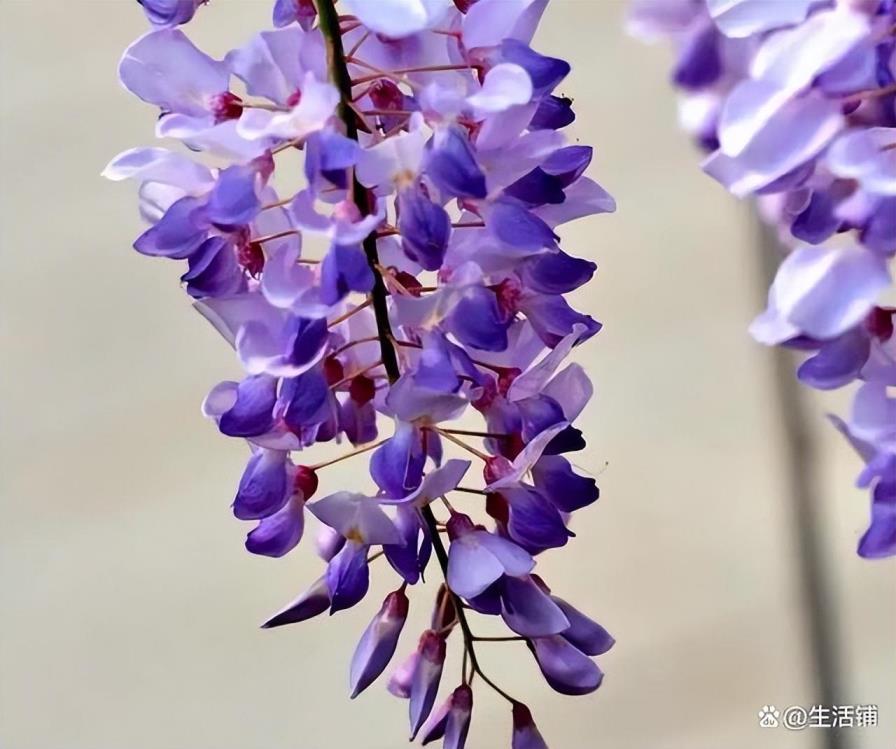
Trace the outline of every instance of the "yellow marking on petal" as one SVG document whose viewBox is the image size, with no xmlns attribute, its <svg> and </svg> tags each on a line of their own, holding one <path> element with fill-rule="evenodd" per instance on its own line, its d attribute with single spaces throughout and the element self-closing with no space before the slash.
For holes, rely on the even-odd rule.
<svg viewBox="0 0 896 749">
<path fill-rule="evenodd" d="M 398 172 L 394 175 L 394 183 L 399 190 L 413 185 L 415 181 L 415 175 L 413 171 L 409 169 L 405 169 Z"/>
<path fill-rule="evenodd" d="M 360 543 L 364 543 L 364 539 L 362 534 L 357 527 L 353 527 L 345 535 L 346 540 Z"/>
</svg>

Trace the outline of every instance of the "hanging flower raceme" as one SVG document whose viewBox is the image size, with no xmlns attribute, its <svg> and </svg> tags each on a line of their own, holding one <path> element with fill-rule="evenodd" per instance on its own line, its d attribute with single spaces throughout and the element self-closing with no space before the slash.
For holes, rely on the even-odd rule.
<svg viewBox="0 0 896 749">
<path fill-rule="evenodd" d="M 702 169 L 737 196 L 756 196 L 762 216 L 776 227 L 788 251 L 771 288 L 766 311 L 754 321 L 750 333 L 763 344 L 785 346 L 809 353 L 796 374 L 803 384 L 827 391 L 861 380 L 850 420 L 834 419 L 867 464 L 857 483 L 872 490 L 871 525 L 859 543 L 859 554 L 868 558 L 896 555 L 896 399 L 887 389 L 896 385 L 896 343 L 893 300 L 893 259 L 896 254 L 896 3 L 887 0 L 790 0 L 781 3 L 752 0 L 634 0 L 630 20 L 633 32 L 647 38 L 668 37 L 679 51 L 672 80 L 681 91 L 681 122 L 709 153 Z"/>
<path fill-rule="evenodd" d="M 456 749 L 465 744 L 474 705 L 473 685 L 486 683 L 511 702 L 513 747 L 545 746 L 528 708 L 484 674 L 479 650 L 492 639 L 474 635 L 475 617 L 500 617 L 529 652 L 551 686 L 563 694 L 585 694 L 598 688 L 603 675 L 592 659 L 614 644 L 604 629 L 556 595 L 535 572 L 537 555 L 570 542 L 570 516 L 599 498 L 596 482 L 574 469 L 568 455 L 586 446 L 574 423 L 593 392 L 588 376 L 566 357 L 601 326 L 564 297 L 590 280 L 597 266 L 560 250 L 558 227 L 574 219 L 616 209 L 611 197 L 585 174 L 592 148 L 569 144 L 561 130 L 575 119 L 568 99 L 556 92 L 570 65 L 531 48 L 545 1 L 452 3 L 447 0 L 341 0 L 339 16 L 331 0 L 277 0 L 273 29 L 261 32 L 219 61 L 200 51 L 181 28 L 204 3 L 142 0 L 154 28 L 131 45 L 122 58 L 119 76 L 127 89 L 155 108 L 157 135 L 180 140 L 190 151 L 142 147 L 121 154 L 106 167 L 106 177 L 138 182 L 141 214 L 150 226 L 134 242 L 138 252 L 183 263 L 182 284 L 198 310 L 233 347 L 246 375 L 213 387 L 202 408 L 223 434 L 247 441 L 251 452 L 232 504 L 235 517 L 252 524 L 245 543 L 251 553 L 280 558 L 299 545 L 308 522 L 317 524 L 317 551 L 325 564 L 319 580 L 263 625 L 274 628 L 354 607 L 367 596 L 372 567 L 388 565 L 397 581 L 359 640 L 349 671 L 352 698 L 367 689 L 392 663 L 409 612 L 409 588 L 422 580 L 433 555 L 445 581 L 437 594 L 431 626 L 389 680 L 389 691 L 409 700 L 409 734 Z M 370 490 L 354 493 L 338 485 L 342 462 L 368 460 Z M 322 441 L 349 445 L 341 456 L 317 463 L 303 455 Z M 443 664 L 453 649 L 464 659 L 460 684 L 442 684 Z M 302 189 L 283 193 L 277 185 L 297 182 L 284 156 L 303 152 Z M 482 429 L 458 429 L 457 419 L 479 413 Z"/>
</svg>

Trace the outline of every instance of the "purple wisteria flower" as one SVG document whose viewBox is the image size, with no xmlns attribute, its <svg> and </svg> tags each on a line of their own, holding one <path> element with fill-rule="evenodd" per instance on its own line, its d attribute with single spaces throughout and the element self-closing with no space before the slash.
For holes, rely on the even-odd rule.
<svg viewBox="0 0 896 749">
<path fill-rule="evenodd" d="M 767 309 L 755 319 L 750 331 L 759 342 L 810 352 L 796 374 L 802 383 L 825 391 L 861 381 L 850 422 L 835 419 L 867 464 L 856 483 L 872 491 L 871 525 L 859 543 L 859 554 L 867 558 L 896 555 L 896 454 L 893 439 L 892 387 L 896 386 L 896 340 L 894 336 L 893 263 L 896 249 L 896 4 L 893 0 L 634 0 L 629 18 L 632 31 L 646 38 L 666 37 L 674 41 L 678 54 L 673 81 L 682 90 L 681 121 L 709 153 L 702 168 L 736 196 L 756 196 L 762 216 L 777 228 L 787 252 L 770 290 Z"/>
<path fill-rule="evenodd" d="M 406 625 L 411 587 L 442 575 L 430 627 L 389 680 L 389 691 L 408 700 L 409 733 L 451 749 L 465 746 L 474 704 L 473 684 L 488 684 L 511 703 L 513 748 L 546 747 L 527 707 L 485 675 L 480 650 L 488 641 L 474 634 L 476 617 L 500 617 L 551 686 L 565 695 L 597 690 L 603 675 L 592 659 L 614 644 L 602 627 L 557 596 L 535 572 L 537 555 L 572 542 L 571 516 L 598 499 L 597 483 L 574 467 L 568 454 L 586 447 L 576 422 L 593 391 L 583 367 L 566 361 L 571 352 L 598 332 L 601 324 L 571 306 L 564 296 L 590 281 L 597 265 L 560 250 L 558 227 L 577 218 L 615 210 L 613 199 L 586 173 L 593 149 L 569 143 L 561 130 L 575 119 L 570 101 L 557 90 L 571 67 L 531 46 L 546 0 L 341 0 L 338 15 L 333 0 L 276 0 L 272 29 L 261 31 L 218 61 L 196 48 L 182 28 L 204 3 L 199 0 L 142 0 L 153 28 L 127 48 L 118 71 L 125 87 L 153 108 L 158 136 L 180 140 L 187 149 L 137 148 L 117 156 L 104 171 L 111 180 L 135 179 L 147 228 L 133 244 L 139 253 L 182 263 L 181 282 L 196 308 L 233 348 L 245 376 L 214 386 L 201 407 L 222 434 L 246 441 L 250 452 L 231 505 L 234 516 L 251 524 L 245 547 L 254 554 L 278 558 L 295 549 L 313 523 L 322 570 L 317 582 L 262 625 L 273 628 L 354 607 L 366 600 L 372 571 L 395 576 L 395 585 L 365 629 L 351 661 L 349 691 L 356 698 L 390 666 Z M 363 461 L 366 454 L 369 489 L 349 492 L 338 481 L 344 461 Z M 445 660 L 454 649 L 463 659 L 459 684 L 441 684 Z M 337 457 L 314 462 L 304 451 L 326 441 L 347 446 Z M 303 174 L 291 174 L 287 154 L 303 152 Z M 458 420 L 479 415 L 482 428 L 459 428 Z"/>
</svg>

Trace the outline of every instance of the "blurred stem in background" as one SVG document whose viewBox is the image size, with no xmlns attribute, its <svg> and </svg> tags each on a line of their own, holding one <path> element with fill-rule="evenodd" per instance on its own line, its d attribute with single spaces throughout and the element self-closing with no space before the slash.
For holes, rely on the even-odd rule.
<svg viewBox="0 0 896 749">
<path fill-rule="evenodd" d="M 804 389 L 796 379 L 794 354 L 785 348 L 777 347 L 771 350 L 775 393 L 779 412 L 783 421 L 786 486 L 791 516 L 791 525 L 798 566 L 796 576 L 801 595 L 808 657 L 813 670 L 816 703 L 829 707 L 843 704 L 844 669 L 841 653 L 834 583 L 825 559 L 823 518 L 820 509 L 820 494 L 818 476 L 818 443 L 815 433 L 816 422 L 820 422 L 820 416 L 811 412 Z M 756 223 L 761 265 L 761 293 L 765 295 L 782 260 L 782 248 L 773 228 L 757 218 Z M 850 743 L 845 731 L 836 727 L 817 731 L 818 745 L 824 749 L 849 749 Z"/>
</svg>

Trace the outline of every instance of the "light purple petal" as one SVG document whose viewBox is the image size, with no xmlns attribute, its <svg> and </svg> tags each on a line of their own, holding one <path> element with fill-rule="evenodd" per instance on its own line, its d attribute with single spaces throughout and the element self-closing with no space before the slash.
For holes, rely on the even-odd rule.
<svg viewBox="0 0 896 749">
<path fill-rule="evenodd" d="M 356 169 L 357 179 L 366 187 L 387 187 L 391 189 L 402 186 L 419 171 L 423 156 L 427 135 L 423 125 L 422 115 L 416 114 L 411 117 L 408 131 L 400 133 L 362 150 Z"/>
<path fill-rule="evenodd" d="M 896 397 L 889 397 L 886 386 L 882 383 L 870 383 L 863 383 L 856 393 L 853 401 L 850 422 L 850 430 L 856 438 L 896 452 Z"/>
<path fill-rule="evenodd" d="M 762 335 L 775 330 L 769 327 L 769 319 L 780 319 L 788 324 L 780 330 L 785 333 L 789 325 L 811 337 L 824 340 L 839 336 L 863 320 L 880 296 L 890 285 L 890 277 L 885 261 L 870 251 L 857 246 L 830 249 L 822 247 L 805 246 L 792 251 L 781 265 L 769 293 L 769 311 L 755 323 L 751 330 L 763 342 L 777 343 L 781 341 Z"/>
<path fill-rule="evenodd" d="M 482 541 L 480 534 L 471 533 L 453 540 L 449 549 L 449 561 L 447 573 L 447 582 L 450 589 L 460 596 L 467 599 L 473 598 L 481 593 L 504 574 L 505 569 L 502 563 Z"/>
<path fill-rule="evenodd" d="M 198 196 L 207 193 L 214 185 L 215 181 L 210 169 L 193 161 L 187 157 L 164 148 L 135 148 L 124 152 L 115 157 L 102 172 L 102 176 L 113 181 L 132 179 L 142 182 L 156 182 L 179 187 L 188 195 Z"/>
<path fill-rule="evenodd" d="M 593 385 L 581 365 L 577 364 L 571 364 L 554 377 L 543 390 L 543 394 L 552 398 L 562 407 L 565 420 L 571 424 L 581 413 L 593 394 Z"/>
<path fill-rule="evenodd" d="M 258 33 L 248 44 L 229 53 L 225 59 L 233 74 L 245 82 L 247 91 L 250 95 L 264 97 L 282 105 L 298 90 L 304 74 L 300 59 L 300 53 L 307 36 L 297 25 Z"/>
<path fill-rule="evenodd" d="M 573 696 L 587 694 L 596 690 L 601 684 L 603 674 L 593 661 L 559 635 L 548 636 L 531 640 L 531 647 L 543 674 L 551 687 L 559 693 Z"/>
<path fill-rule="evenodd" d="M 513 38 L 528 44 L 531 40 L 538 23 L 547 4 L 547 0 L 477 0 L 464 17 L 462 26 L 464 43 L 468 50 L 480 47 L 490 47 L 500 44 L 504 39 Z"/>
<path fill-rule="evenodd" d="M 209 97 L 227 91 L 229 87 L 229 73 L 225 65 L 212 59 L 202 52 L 178 29 L 167 28 L 146 33 L 127 48 L 119 66 L 119 76 L 124 86 L 144 101 L 158 106 L 163 110 L 201 117 L 209 113 Z"/>
<path fill-rule="evenodd" d="M 481 546 L 487 549 L 501 564 L 506 575 L 520 577 L 527 575 L 535 567 L 535 561 L 529 553 L 513 542 L 501 536 L 485 531 L 474 531 L 473 535 Z"/>
<path fill-rule="evenodd" d="M 543 431 L 530 441 L 513 461 L 513 470 L 507 474 L 492 482 L 486 486 L 486 491 L 494 491 L 501 488 L 516 485 L 538 460 L 552 439 L 569 425 L 565 421 L 554 425 Z"/>
<path fill-rule="evenodd" d="M 380 506 L 376 499 L 350 492 L 343 491 L 330 495 L 308 505 L 308 509 L 320 520 L 341 533 L 346 538 L 360 539 L 366 544 L 402 544 L 401 535 L 393 522 Z"/>
<path fill-rule="evenodd" d="M 260 137 L 254 140 L 245 138 L 238 132 L 239 120 L 232 119 L 224 121 L 212 127 L 207 127 L 201 122 L 186 121 L 182 115 L 173 114 L 160 117 L 155 133 L 159 137 L 174 137 L 182 139 L 192 150 L 203 150 L 210 154 L 229 161 L 246 162 L 264 155 L 266 151 L 281 141 L 278 137 Z M 253 112 L 261 111 L 253 108 Z"/>
<path fill-rule="evenodd" d="M 370 30 L 389 38 L 398 39 L 412 35 L 429 28 L 434 28 L 440 23 L 452 6 L 451 0 L 342 0 L 346 12 L 355 16 Z"/>
<path fill-rule="evenodd" d="M 284 318 L 281 312 L 273 307 L 258 293 L 248 293 L 216 298 L 208 298 L 194 303 L 194 308 L 208 320 L 215 328 L 232 346 L 236 347 L 236 339 L 239 332 L 250 321 L 264 320 L 266 326 L 274 327 L 282 325 Z"/>
<path fill-rule="evenodd" d="M 528 637 L 538 637 L 559 634 L 570 627 L 570 622 L 559 607 L 529 576 L 524 578 L 508 577 L 504 580 L 501 596 L 501 615 L 506 624 L 516 633 Z"/>
<path fill-rule="evenodd" d="M 390 389 L 386 402 L 397 418 L 407 422 L 413 422 L 422 418 L 427 418 L 433 423 L 457 418 L 467 406 L 468 400 L 460 395 L 441 392 L 418 386 L 411 375 L 406 373 L 395 382 Z"/>
<path fill-rule="evenodd" d="M 572 185 L 564 190 L 566 197 L 565 201 L 560 204 L 543 206 L 535 210 L 536 214 L 552 228 L 576 219 L 597 214 L 616 212 L 616 203 L 613 197 L 595 181 L 587 177 L 581 177 Z"/>
<path fill-rule="evenodd" d="M 717 129 L 721 152 L 730 157 L 736 157 L 745 149 L 771 118 L 790 98 L 791 93 L 771 81 L 746 79 L 735 86 L 725 99 L 719 117 Z"/>
<path fill-rule="evenodd" d="M 553 599 L 569 620 L 570 627 L 562 632 L 562 636 L 584 653 L 590 656 L 600 655 L 611 649 L 615 642 L 611 635 L 599 624 L 562 599 L 553 596 Z"/>
<path fill-rule="evenodd" d="M 772 29 L 801 22 L 805 19 L 812 5 L 816 4 L 817 0 L 707 0 L 707 6 L 712 17 L 723 33 L 730 37 L 741 38 Z"/>
<path fill-rule="evenodd" d="M 339 101 L 338 91 L 332 84 L 318 81 L 313 74 L 308 72 L 302 82 L 302 97 L 298 104 L 284 112 L 275 112 L 254 108 L 246 109 L 238 121 L 236 128 L 238 134 L 249 141 L 254 141 L 266 138 L 300 139 L 324 128 L 332 116 Z"/>
<path fill-rule="evenodd" d="M 768 81 L 793 94 L 808 86 L 820 73 L 833 66 L 858 44 L 866 38 L 869 32 L 869 20 L 866 14 L 853 11 L 841 3 L 835 9 L 819 11 L 803 23 L 790 29 L 777 32 L 766 39 L 751 62 L 750 73 L 753 78 Z"/>
<path fill-rule="evenodd" d="M 491 68 L 486 75 L 480 90 L 467 98 L 467 102 L 482 114 L 490 114 L 503 111 L 511 107 L 525 104 L 529 102 L 533 93 L 532 82 L 526 70 L 518 65 L 510 63 L 502 63 Z"/>
<path fill-rule="evenodd" d="M 471 462 L 467 460 L 452 459 L 445 462 L 443 466 L 433 469 L 426 474 L 420 487 L 410 494 L 402 498 L 388 499 L 383 500 L 383 504 L 396 503 L 404 504 L 411 503 L 417 506 L 423 506 L 437 498 L 445 495 L 456 488 L 470 467 Z"/>
<path fill-rule="evenodd" d="M 772 115 L 735 159 L 718 150 L 704 161 L 702 168 L 735 195 L 741 197 L 769 185 L 813 158 L 833 139 L 843 126 L 844 119 L 839 102 L 814 93 L 787 102 Z"/>
<path fill-rule="evenodd" d="M 320 295 L 312 293 L 315 288 L 315 272 L 306 265 L 298 263 L 301 252 L 301 245 L 297 242 L 282 245 L 269 256 L 265 264 L 261 287 L 264 297 L 275 307 L 288 309 L 301 299 Z"/>
<path fill-rule="evenodd" d="M 519 401 L 540 394 L 550 379 L 584 333 L 586 329 L 584 325 L 574 325 L 572 333 L 566 336 L 540 360 L 526 371 L 515 379 L 508 390 L 507 396 L 510 401 Z"/>
<path fill-rule="evenodd" d="M 857 128 L 843 134 L 830 147 L 825 156 L 825 162 L 833 174 L 844 179 L 855 179 L 868 193 L 891 196 L 896 195 L 896 127 L 875 127 L 873 128 Z"/>
</svg>

